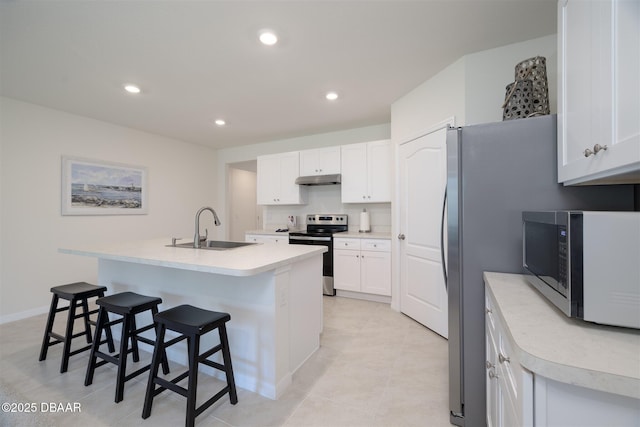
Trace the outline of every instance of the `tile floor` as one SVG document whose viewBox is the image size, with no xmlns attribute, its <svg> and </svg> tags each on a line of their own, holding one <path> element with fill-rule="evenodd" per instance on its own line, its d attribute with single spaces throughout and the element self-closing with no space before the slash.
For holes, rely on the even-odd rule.
<svg viewBox="0 0 640 427">
<path fill-rule="evenodd" d="M 226 396 L 198 417 L 195 424 L 200 427 L 247 426 L 349 426 L 448 426 L 448 368 L 447 341 L 411 319 L 390 309 L 387 304 L 336 297 L 324 297 L 324 331 L 321 338 L 321 347 L 294 376 L 293 383 L 279 400 L 273 401 L 243 389 L 238 389 L 239 403 L 233 407 Z M 115 382 L 115 366 L 98 368 L 92 386 L 83 386 L 88 352 L 72 357 L 67 374 L 59 374 L 61 345 L 51 347 L 46 361 L 38 362 L 40 343 L 45 324 L 45 314 L 0 326 L 0 401 L 12 403 L 36 403 L 36 413 L 0 413 L 0 426 L 179 426 L 184 424 L 185 399 L 168 391 L 156 397 L 150 419 L 142 420 L 141 414 L 147 375 L 143 375 L 126 383 L 124 401 L 114 404 Z M 215 392 L 222 383 L 208 376 L 200 380 L 198 392 L 202 402 Z M 47 402 L 80 404 L 80 412 L 52 412 Z"/>
</svg>

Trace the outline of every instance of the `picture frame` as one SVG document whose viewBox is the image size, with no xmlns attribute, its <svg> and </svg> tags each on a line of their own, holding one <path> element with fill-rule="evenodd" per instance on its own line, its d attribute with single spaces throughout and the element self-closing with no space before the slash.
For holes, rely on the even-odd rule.
<svg viewBox="0 0 640 427">
<path fill-rule="evenodd" d="M 139 215 L 148 213 L 148 196 L 147 169 L 143 167 L 103 161 L 66 156 L 62 156 L 62 176 L 61 211 L 62 215 Z"/>
</svg>

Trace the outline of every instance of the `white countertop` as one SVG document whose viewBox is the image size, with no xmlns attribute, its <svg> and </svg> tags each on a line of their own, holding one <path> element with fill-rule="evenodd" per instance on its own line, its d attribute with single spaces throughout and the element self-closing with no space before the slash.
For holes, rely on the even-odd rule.
<svg viewBox="0 0 640 427">
<path fill-rule="evenodd" d="M 640 331 L 632 329 L 598 325 L 567 317 L 539 294 L 526 280 L 523 275 L 485 272 L 484 276 L 487 288 L 496 302 L 498 314 L 513 343 L 522 366 L 539 375 L 562 382 L 640 399 Z"/>
<path fill-rule="evenodd" d="M 391 240 L 391 232 L 362 232 L 350 230 L 346 232 L 341 232 L 334 235 L 335 238 L 356 238 L 379 239 L 384 239 Z M 250 230 L 245 232 L 245 234 L 264 235 L 277 236 L 288 235 L 288 232 L 277 232 L 274 230 Z M 303 231 L 299 229 L 294 230 L 289 230 L 293 232 Z"/>
<path fill-rule="evenodd" d="M 325 246 L 282 245 L 272 245 L 256 244 L 222 251 L 216 250 L 186 248 L 165 246 L 171 243 L 170 238 L 152 240 L 127 242 L 117 244 L 97 246 L 89 246 L 74 248 L 60 248 L 59 252 L 64 253 L 120 261 L 197 271 L 233 276 L 252 276 L 321 254 L 327 251 Z"/>
</svg>

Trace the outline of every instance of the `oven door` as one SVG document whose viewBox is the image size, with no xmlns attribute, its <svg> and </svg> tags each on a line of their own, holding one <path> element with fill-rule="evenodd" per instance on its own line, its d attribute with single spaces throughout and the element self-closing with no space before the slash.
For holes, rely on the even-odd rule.
<svg viewBox="0 0 640 427">
<path fill-rule="evenodd" d="M 289 233 L 289 244 L 318 245 L 327 247 L 328 251 L 323 254 L 323 295 L 335 296 L 335 290 L 333 284 L 333 239 L 331 235 L 315 235 L 300 233 Z"/>
</svg>

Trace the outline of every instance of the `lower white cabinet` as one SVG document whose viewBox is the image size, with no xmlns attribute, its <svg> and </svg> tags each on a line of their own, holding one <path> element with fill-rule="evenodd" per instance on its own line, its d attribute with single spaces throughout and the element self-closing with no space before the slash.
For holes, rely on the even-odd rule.
<svg viewBox="0 0 640 427">
<path fill-rule="evenodd" d="M 334 238 L 334 289 L 387 296 L 391 296 L 391 265 L 390 240 L 380 239 Z"/>
<path fill-rule="evenodd" d="M 495 309 L 487 291 L 485 324 L 486 334 L 486 357 L 485 366 L 486 370 L 487 412 L 487 427 L 533 426 L 533 374 L 525 369 L 519 364 L 510 344 L 506 332 L 503 328 L 495 312 Z"/>
<path fill-rule="evenodd" d="M 591 426 L 640 426 L 640 400 L 636 398 L 584 387 L 572 384 L 572 378 L 579 376 L 580 367 L 549 361 L 536 361 L 539 365 L 555 363 L 555 375 L 562 377 L 564 382 L 548 378 L 533 370 L 529 370 L 523 367 L 518 355 L 528 354 L 528 359 L 535 358 L 531 353 L 524 353 L 513 339 L 513 329 L 505 321 L 501 311 L 488 288 L 485 288 L 486 372 L 486 391 L 487 427 L 531 426 L 542 427 Z M 536 330 L 535 321 L 522 320 L 518 328 L 521 339 L 522 325 L 527 324 L 527 336 L 540 336 L 542 331 Z M 580 338 L 589 341 L 593 340 L 592 332 L 599 338 L 604 336 L 596 333 L 612 333 L 594 330 L 585 324 L 585 334 Z M 556 347 L 555 353 L 563 354 L 565 349 Z M 524 315 L 519 314 L 516 320 L 528 318 Z M 568 322 L 566 318 L 558 318 L 558 322 Z M 590 375 L 597 376 L 597 372 L 591 371 Z M 518 301 L 518 305 L 526 306 L 522 302 Z M 581 348 L 574 348 L 578 353 Z M 608 381 L 601 380 L 603 385 Z"/>
<path fill-rule="evenodd" d="M 263 243 L 274 244 L 289 244 L 288 238 L 288 234 L 284 234 L 281 236 L 268 235 L 258 234 L 245 234 L 245 242 Z"/>
</svg>

